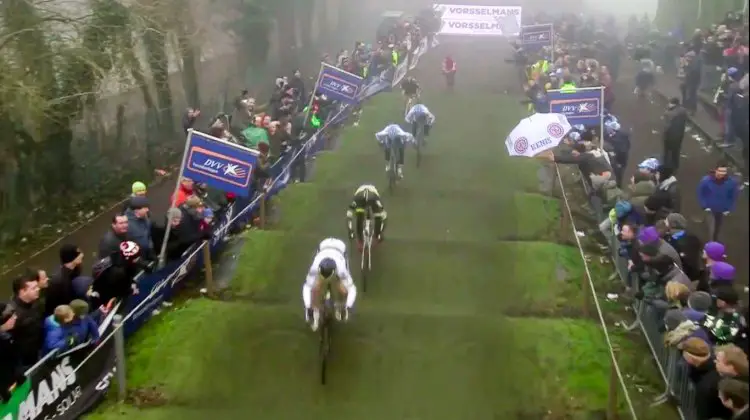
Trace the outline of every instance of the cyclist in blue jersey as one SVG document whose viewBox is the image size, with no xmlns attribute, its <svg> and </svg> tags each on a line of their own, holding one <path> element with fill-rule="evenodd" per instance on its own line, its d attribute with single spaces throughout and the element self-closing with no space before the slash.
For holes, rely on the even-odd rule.
<svg viewBox="0 0 750 420">
<path fill-rule="evenodd" d="M 388 163 L 390 160 L 390 146 L 392 141 L 398 142 L 396 145 L 399 155 L 397 158 L 397 171 L 399 177 L 403 177 L 403 168 L 405 147 L 406 143 L 414 143 L 414 137 L 409 133 L 405 131 L 397 124 L 390 124 L 379 132 L 375 134 L 376 139 L 385 149 L 386 173 L 390 169 Z"/>
<path fill-rule="evenodd" d="M 435 117 L 424 104 L 416 104 L 410 109 L 408 111 L 405 116 L 405 121 L 409 124 L 411 124 L 411 134 L 416 137 L 417 131 L 418 123 L 422 123 L 424 127 L 423 132 L 425 138 L 428 137 L 430 129 L 435 121 Z"/>
</svg>

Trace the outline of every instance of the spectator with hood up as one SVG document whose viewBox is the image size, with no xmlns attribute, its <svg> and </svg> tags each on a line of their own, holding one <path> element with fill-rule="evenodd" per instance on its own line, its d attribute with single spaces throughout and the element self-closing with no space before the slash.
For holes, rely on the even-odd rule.
<svg viewBox="0 0 750 420">
<path fill-rule="evenodd" d="M 679 213 L 680 209 L 680 197 L 677 180 L 673 173 L 673 169 L 662 164 L 656 174 L 657 187 L 655 192 L 645 201 L 644 205 L 647 218 L 646 224 L 655 224 L 657 220 L 663 220 L 670 213 L 674 212 Z"/>
<path fill-rule="evenodd" d="M 717 241 L 723 225 L 723 219 L 731 213 L 735 209 L 739 193 L 739 186 L 738 182 L 728 175 L 729 167 L 724 161 L 718 163 L 710 173 L 702 178 L 698 185 L 697 192 L 699 205 L 704 209 L 706 216 L 706 222 L 709 232 L 709 238 L 713 241 Z"/>
<path fill-rule="evenodd" d="M 698 280 L 701 275 L 701 264 L 702 242 L 697 236 L 689 231 L 685 217 L 678 213 L 670 213 L 666 219 L 666 223 L 668 230 L 667 242 L 677 251 L 681 259 L 684 273 L 692 280 Z"/>
</svg>

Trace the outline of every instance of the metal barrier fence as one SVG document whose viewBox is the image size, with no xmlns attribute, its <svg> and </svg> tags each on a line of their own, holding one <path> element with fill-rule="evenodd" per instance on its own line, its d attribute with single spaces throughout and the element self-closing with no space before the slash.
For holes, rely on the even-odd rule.
<svg viewBox="0 0 750 420">
<path fill-rule="evenodd" d="M 639 328 L 644 336 L 664 384 L 664 392 L 653 400 L 652 407 L 668 402 L 674 403 L 682 420 L 699 420 L 695 411 L 695 404 L 696 396 L 694 387 L 688 376 L 689 367 L 684 361 L 680 351 L 674 347 L 666 347 L 664 343 L 663 318 L 664 312 L 655 308 L 642 300 L 634 300 L 632 307 L 636 316 L 635 321 L 625 327 L 628 332 Z M 612 235 L 608 239 L 608 244 L 616 274 L 626 286 L 638 290 L 639 282 L 628 269 L 628 261 L 618 254 L 620 244 L 616 236 Z M 602 222 L 607 217 L 609 209 L 605 208 L 602 200 L 586 182 L 586 178 L 582 176 L 581 181 L 595 215 L 597 222 Z"/>
</svg>

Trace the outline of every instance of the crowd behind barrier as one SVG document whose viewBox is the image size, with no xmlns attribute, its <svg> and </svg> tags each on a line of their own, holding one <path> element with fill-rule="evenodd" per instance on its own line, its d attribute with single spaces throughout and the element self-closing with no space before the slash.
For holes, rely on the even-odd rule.
<svg viewBox="0 0 750 420">
<path fill-rule="evenodd" d="M 244 197 L 219 194 L 219 199 L 211 198 L 211 191 L 204 194 L 205 202 L 192 200 L 182 191 L 183 181 L 192 185 L 191 180 L 181 180 L 174 201 L 182 200 L 189 206 L 207 209 L 213 220 L 202 217 L 199 232 L 187 246 L 175 247 L 179 252 L 158 269 L 151 264 L 133 276 L 133 295 L 123 299 L 97 300 L 101 296 L 91 295 L 93 279 L 81 275 L 80 263 L 84 255 L 73 245 L 64 245 L 61 249 L 61 273 L 48 278 L 44 270 L 34 270 L 14 281 L 14 299 L 0 308 L 3 328 L 0 343 L 3 354 L 1 379 L 3 404 L 0 408 L 0 418 L 77 418 L 97 404 L 107 392 L 124 355 L 116 342 L 132 335 L 177 294 L 185 279 L 200 272 L 207 257 L 218 256 L 226 246 L 229 235 L 255 223 L 261 206 L 291 183 L 304 180 L 304 169 L 300 169 L 310 158 L 328 146 L 330 130 L 360 116 L 361 104 L 375 95 L 392 89 L 417 65 L 419 58 L 437 44 L 436 36 L 420 35 L 418 24 L 400 21 L 387 31 L 377 50 L 365 51 L 363 43 L 357 43 L 352 53 L 342 52 L 334 64 L 356 74 L 363 74 L 364 81 L 357 104 L 338 103 L 328 100 L 315 87 L 311 95 L 312 112 L 303 109 L 304 86 L 279 78 L 272 102 L 278 105 L 264 114 L 245 112 L 253 109 L 255 100 L 245 92 L 238 98 L 233 116 L 221 114 L 214 118 L 208 132 L 227 141 L 253 141 L 238 136 L 235 127 L 242 118 L 253 118 L 253 127 L 263 127 L 269 135 L 286 130 L 288 134 L 278 147 L 278 157 L 273 159 L 267 151 L 275 146 L 262 137 L 253 146 L 268 158 L 258 166 L 267 165 L 253 177 L 257 180 L 249 195 Z M 89 320 L 93 319 L 96 331 L 84 336 L 67 335 L 40 359 L 19 353 L 16 340 L 25 337 L 12 334 L 21 328 L 32 329 L 31 323 L 42 321 L 54 331 L 60 331 L 60 327 Z M 100 252 L 112 243 L 121 244 L 117 223 L 139 223 L 149 218 L 144 184 L 135 183 L 125 214 L 113 217 L 112 227 L 100 244 Z M 36 315 L 44 307 L 54 306 L 50 287 L 60 287 L 60 276 L 65 280 L 71 295 L 79 293 L 85 298 L 51 308 L 53 312 Z M 186 131 L 191 128 L 200 111 L 189 109 L 182 123 Z M 297 115 L 287 119 L 287 124 L 268 121 L 290 116 L 296 109 Z M 8 364 L 18 357 L 22 371 Z M 173 215 L 178 219 L 191 216 L 189 211 Z M 80 291 L 77 281 L 89 282 Z M 212 208 L 210 203 L 218 201 L 225 204 Z M 45 334 L 40 340 L 45 341 L 51 335 Z M 299 94 L 295 101 L 286 99 Z M 128 221 L 118 219 L 127 215 Z"/>
<path fill-rule="evenodd" d="M 684 136 L 688 110 L 681 106 L 679 99 L 671 100 L 665 113 L 663 133 L 664 153 L 657 158 L 642 156 L 638 170 L 630 180 L 624 179 L 624 170 L 630 157 L 630 133 L 616 117 L 602 109 L 601 124 L 576 126 L 574 120 L 582 120 L 576 111 L 554 111 L 554 89 L 566 85 L 571 99 L 582 87 L 603 86 L 611 74 L 598 69 L 612 65 L 611 56 L 596 54 L 596 48 L 579 47 L 594 54 L 576 57 L 585 62 L 594 56 L 601 62 L 573 69 L 548 72 L 534 71 L 546 65 L 545 56 L 531 56 L 521 61 L 531 64 L 526 74 L 531 75 L 526 91 L 536 112 L 564 112 L 575 127 L 555 150 L 536 155 L 559 166 L 577 165 L 595 220 L 613 255 L 615 265 L 626 289 L 621 299 L 631 300 L 638 319 L 628 329 L 640 328 L 646 339 L 665 383 L 665 392 L 654 400 L 655 404 L 671 401 L 676 404 L 683 419 L 746 418 L 748 405 L 748 346 L 747 309 L 740 305 L 740 279 L 735 279 L 736 271 L 726 260 L 724 245 L 716 240 L 722 236 L 721 221 L 733 211 L 739 197 L 740 183 L 729 174 L 726 163 L 718 162 L 694 188 L 709 229 L 709 241 L 705 243 L 689 228 L 685 217 L 680 214 L 682 188 L 676 175 L 680 161 L 679 145 Z M 644 67 L 636 78 L 636 95 L 650 86 L 643 76 L 654 73 Z M 576 49 L 561 39 L 556 49 L 566 52 Z M 596 40 L 583 40 L 584 44 L 597 44 Z M 597 33 L 594 27 L 588 33 Z"/>
<path fill-rule="evenodd" d="M 748 125 L 748 74 L 750 62 L 747 57 L 750 50 L 748 43 L 749 34 L 747 16 L 738 12 L 727 14 L 723 20 L 707 28 L 700 28 L 684 37 L 674 33 L 664 36 L 655 31 L 636 48 L 636 53 L 641 55 L 650 51 L 656 62 L 662 66 L 664 72 L 679 79 L 681 101 L 691 114 L 697 112 L 699 103 L 707 106 L 720 126 L 720 132 L 708 134 L 717 135 L 723 140 L 719 147 L 728 148 L 739 146 L 736 150 L 740 151 L 747 172 L 750 153 L 750 129 Z"/>
</svg>

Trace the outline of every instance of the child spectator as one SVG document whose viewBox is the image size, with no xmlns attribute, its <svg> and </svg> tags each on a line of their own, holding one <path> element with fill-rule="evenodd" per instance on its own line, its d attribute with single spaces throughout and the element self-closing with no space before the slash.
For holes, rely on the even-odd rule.
<svg viewBox="0 0 750 420">
<path fill-rule="evenodd" d="M 44 324 L 45 334 L 43 350 L 43 355 L 55 350 L 64 351 L 74 347 L 76 343 L 75 339 L 74 328 L 72 324 L 75 315 L 72 309 L 69 305 L 61 305 L 56 307 L 53 314 L 46 318 Z"/>
<path fill-rule="evenodd" d="M 77 299 L 71 302 L 70 304 L 75 316 L 71 323 L 73 327 L 73 332 L 76 345 L 88 342 L 94 343 L 98 341 L 100 336 L 97 323 L 95 320 L 95 316 L 89 314 L 89 304 L 83 300 Z"/>
</svg>

